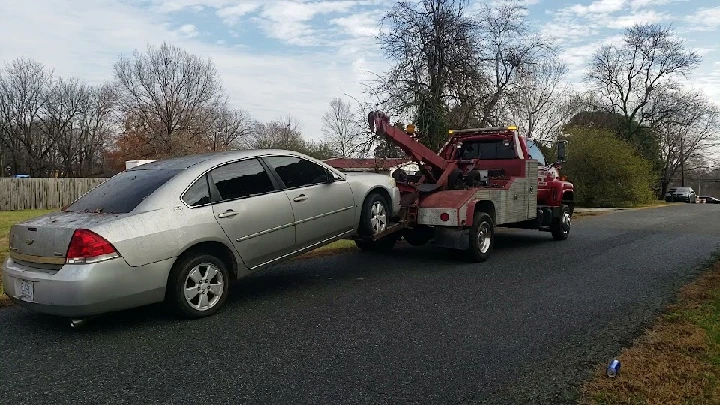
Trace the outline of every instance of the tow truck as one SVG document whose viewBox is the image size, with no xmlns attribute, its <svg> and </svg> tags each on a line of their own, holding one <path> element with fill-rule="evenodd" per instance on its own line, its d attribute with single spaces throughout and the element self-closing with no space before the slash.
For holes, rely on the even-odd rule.
<svg viewBox="0 0 720 405">
<path fill-rule="evenodd" d="M 379 110 L 368 113 L 368 121 L 371 131 L 400 147 L 420 168 L 420 177 L 412 180 L 399 168 L 392 174 L 401 193 L 401 213 L 385 231 L 370 237 L 355 239 L 357 246 L 364 250 L 391 249 L 400 238 L 415 247 L 428 243 L 464 252 L 471 262 L 485 262 L 493 250 L 496 227 L 532 229 L 550 233 L 554 240 L 566 240 L 569 235 L 574 207 L 574 186 L 558 172 L 565 160 L 567 141 L 561 140 L 556 143 L 558 160 L 551 164 L 540 167 L 539 160 L 530 155 L 526 138 L 513 126 L 450 130 L 448 139 L 438 154 L 415 139 L 415 127 L 411 124 L 404 130 L 391 124 L 390 117 Z"/>
</svg>

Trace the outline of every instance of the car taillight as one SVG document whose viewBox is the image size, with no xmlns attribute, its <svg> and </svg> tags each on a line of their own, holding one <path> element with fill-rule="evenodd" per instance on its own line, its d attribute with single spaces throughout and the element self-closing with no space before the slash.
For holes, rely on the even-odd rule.
<svg viewBox="0 0 720 405">
<path fill-rule="evenodd" d="M 91 263 L 118 257 L 120 256 L 113 245 L 105 239 L 93 232 L 85 229 L 79 229 L 74 232 L 69 245 L 66 256 L 66 263 L 71 264 Z"/>
<path fill-rule="evenodd" d="M 448 213 L 443 213 L 440 215 L 440 219 L 443 221 L 448 221 L 450 218 Z"/>
</svg>

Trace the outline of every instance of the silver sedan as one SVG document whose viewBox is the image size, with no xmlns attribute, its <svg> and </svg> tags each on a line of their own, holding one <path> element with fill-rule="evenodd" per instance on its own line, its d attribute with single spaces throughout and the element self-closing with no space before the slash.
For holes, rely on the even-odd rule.
<svg viewBox="0 0 720 405">
<path fill-rule="evenodd" d="M 3 266 L 3 282 L 6 294 L 20 304 L 39 312 L 74 318 L 80 318 L 165 301 L 186 317 L 195 318 L 211 315 L 221 308 L 228 295 L 228 283 L 258 270 L 343 238 L 356 238 L 360 248 L 392 248 L 395 238 L 382 238 L 373 242 L 373 236 L 385 231 L 400 209 L 399 192 L 391 177 L 378 174 L 344 174 L 321 162 L 299 153 L 281 150 L 251 150 L 194 155 L 153 162 L 119 173 L 61 211 L 26 221 L 11 227 L 9 256 Z"/>
</svg>

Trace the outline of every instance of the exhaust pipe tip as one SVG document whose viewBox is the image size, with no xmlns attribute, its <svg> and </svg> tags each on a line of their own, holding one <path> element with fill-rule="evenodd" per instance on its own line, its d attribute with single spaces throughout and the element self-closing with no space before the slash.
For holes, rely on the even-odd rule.
<svg viewBox="0 0 720 405">
<path fill-rule="evenodd" d="M 70 321 L 70 325 L 71 327 L 76 329 L 81 327 L 88 321 L 85 319 L 71 319 Z"/>
</svg>

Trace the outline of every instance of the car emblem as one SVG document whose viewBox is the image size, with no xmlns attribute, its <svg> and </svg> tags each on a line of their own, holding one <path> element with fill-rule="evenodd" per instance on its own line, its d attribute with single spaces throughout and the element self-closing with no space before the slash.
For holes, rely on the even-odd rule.
<svg viewBox="0 0 720 405">
<path fill-rule="evenodd" d="M 32 245 L 34 243 L 34 239 L 26 239 L 25 242 L 28 245 Z"/>
</svg>

